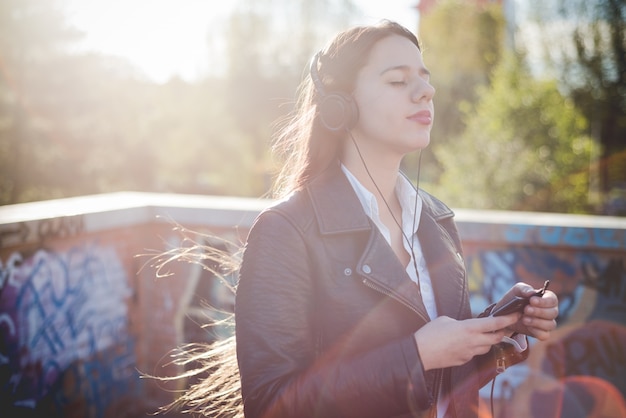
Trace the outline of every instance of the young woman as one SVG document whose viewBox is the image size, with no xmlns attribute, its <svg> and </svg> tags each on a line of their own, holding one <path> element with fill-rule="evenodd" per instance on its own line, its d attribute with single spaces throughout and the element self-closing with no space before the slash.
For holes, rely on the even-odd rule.
<svg viewBox="0 0 626 418">
<path fill-rule="evenodd" d="M 504 368 L 523 360 L 528 355 L 525 334 L 545 341 L 556 326 L 557 297 L 548 290 L 543 297 L 532 297 L 524 312 L 495 317 L 471 318 L 467 280 L 460 241 L 450 208 L 414 185 L 399 171 L 404 155 L 428 147 L 434 115 L 433 98 L 435 92 L 416 37 L 409 30 L 386 20 L 378 25 L 354 28 L 337 35 L 312 61 L 311 71 L 302 84 L 297 110 L 277 141 L 288 159 L 276 185 L 282 200 L 259 215 L 249 235 L 242 260 L 235 306 L 237 355 L 245 417 L 262 417 L 473 417 L 477 415 L 478 389 Z M 510 295 L 529 296 L 534 290 L 521 282 L 511 290 Z"/>
</svg>

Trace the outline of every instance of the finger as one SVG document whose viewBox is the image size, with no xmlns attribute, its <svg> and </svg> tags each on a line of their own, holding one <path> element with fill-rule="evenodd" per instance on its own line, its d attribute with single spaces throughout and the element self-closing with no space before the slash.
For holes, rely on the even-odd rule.
<svg viewBox="0 0 626 418">
<path fill-rule="evenodd" d="M 524 310 L 524 315 L 529 316 L 546 319 L 555 319 L 558 315 L 559 311 L 558 306 L 551 306 L 545 307 L 531 302 L 531 305 L 526 306 Z"/>
<path fill-rule="evenodd" d="M 497 330 L 502 330 L 517 323 L 522 316 L 522 314 L 520 313 L 514 313 L 506 315 L 492 318 L 497 320 L 497 321 L 495 325 Z"/>
<path fill-rule="evenodd" d="M 528 316 L 524 316 L 522 323 L 528 328 L 531 328 L 541 330 L 546 332 L 550 332 L 556 328 L 556 321 L 552 319 L 542 319 L 535 317 Z"/>
<path fill-rule="evenodd" d="M 486 349 L 487 352 L 491 346 L 500 343 L 502 339 L 506 334 L 505 329 L 498 329 L 500 330 L 491 331 L 478 334 L 474 337 L 471 345 L 477 348 L 481 347 Z"/>
<path fill-rule="evenodd" d="M 550 291 L 546 291 L 543 297 L 531 297 L 530 302 L 531 305 L 539 307 L 543 307 L 547 308 L 554 307 L 558 306 L 558 299 L 554 293 Z"/>
<path fill-rule="evenodd" d="M 540 328 L 528 327 L 527 328 L 529 335 L 541 341 L 545 341 L 546 340 L 550 337 L 551 333 Z"/>
<path fill-rule="evenodd" d="M 500 343 L 505 335 L 505 334 L 504 330 L 500 330 L 489 333 L 482 334 L 484 335 L 484 340 L 482 345 L 486 348 L 485 352 L 489 350 L 493 345 Z"/>
<path fill-rule="evenodd" d="M 501 330 L 514 324 L 518 321 L 521 315 L 518 313 L 513 313 L 507 315 L 494 317 L 476 318 L 472 320 L 475 327 L 475 332 L 486 333 L 490 333 Z"/>
<path fill-rule="evenodd" d="M 520 282 L 515 285 L 517 292 L 520 296 L 530 296 L 530 295 L 535 293 L 536 291 L 533 287 L 527 284 L 527 283 Z"/>
</svg>

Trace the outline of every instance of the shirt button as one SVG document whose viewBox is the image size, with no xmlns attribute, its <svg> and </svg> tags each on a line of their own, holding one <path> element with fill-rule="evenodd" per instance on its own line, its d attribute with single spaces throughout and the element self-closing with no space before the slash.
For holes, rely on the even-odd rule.
<svg viewBox="0 0 626 418">
<path fill-rule="evenodd" d="M 352 271 L 351 268 L 345 268 L 344 271 L 344 275 L 346 276 L 350 276 L 352 275 Z"/>
<path fill-rule="evenodd" d="M 370 274 L 372 271 L 370 266 L 366 264 L 366 265 L 363 266 L 363 272 L 367 274 Z"/>
</svg>

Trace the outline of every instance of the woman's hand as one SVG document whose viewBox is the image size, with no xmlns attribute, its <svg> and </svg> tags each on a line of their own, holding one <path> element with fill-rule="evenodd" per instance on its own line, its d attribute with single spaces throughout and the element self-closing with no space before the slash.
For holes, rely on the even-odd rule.
<svg viewBox="0 0 626 418">
<path fill-rule="evenodd" d="M 556 327 L 556 318 L 558 315 L 558 299 L 555 293 L 546 290 L 542 297 L 536 296 L 531 296 L 529 305 L 524 308 L 523 315 L 518 322 L 509 328 L 511 331 L 532 336 L 542 341 L 548 339 L 551 333 Z M 537 291 L 529 285 L 524 283 L 517 283 L 513 289 L 515 293 L 520 296 L 527 296 L 532 294 Z"/>
<path fill-rule="evenodd" d="M 506 328 L 515 325 L 520 319 L 521 314 L 516 313 L 505 316 L 478 318 L 459 321 L 445 316 L 439 317 L 428 323 L 418 330 L 414 335 L 422 362 L 424 370 L 428 370 L 461 365 L 471 360 L 474 356 L 487 353 L 493 345 L 499 343 L 507 332 Z"/>
</svg>

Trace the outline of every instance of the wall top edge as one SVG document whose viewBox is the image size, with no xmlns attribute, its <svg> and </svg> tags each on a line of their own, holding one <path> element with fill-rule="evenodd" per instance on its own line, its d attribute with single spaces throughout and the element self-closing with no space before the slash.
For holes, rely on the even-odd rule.
<svg viewBox="0 0 626 418">
<path fill-rule="evenodd" d="M 145 212 L 146 216 L 153 216 L 156 212 L 161 213 L 170 209 L 179 210 L 209 209 L 253 213 L 257 213 L 272 203 L 270 199 L 219 196 L 172 194 L 137 192 L 119 192 L 113 193 L 75 197 L 10 205 L 0 206 L 0 226 L 17 223 L 72 216 L 112 212 L 151 209 Z M 517 225 L 560 226 L 602 229 L 626 229 L 626 218 L 603 216 L 532 212 L 499 211 L 467 209 L 454 209 L 457 223 L 499 225 Z M 145 219 L 146 223 L 153 219 Z"/>
<path fill-rule="evenodd" d="M 257 212 L 269 205 L 269 201 L 261 199 L 237 197 L 153 193 L 139 192 L 118 192 L 105 194 L 92 195 L 0 206 L 0 225 L 35 221 L 54 218 L 122 211 L 131 209 L 138 210 L 149 208 L 165 209 L 169 208 L 186 209 L 215 209 Z"/>
<path fill-rule="evenodd" d="M 525 225 L 567 227 L 595 228 L 608 229 L 626 229 L 626 217 L 570 214 L 560 213 L 530 212 L 503 211 L 489 210 L 462 209 L 454 209 L 456 222 L 471 223 L 511 225 Z"/>
</svg>

